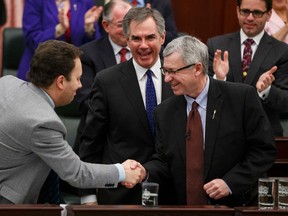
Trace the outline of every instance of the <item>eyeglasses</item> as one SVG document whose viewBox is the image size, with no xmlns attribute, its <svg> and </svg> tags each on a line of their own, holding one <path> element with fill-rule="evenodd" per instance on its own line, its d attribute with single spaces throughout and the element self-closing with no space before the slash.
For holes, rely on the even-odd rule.
<svg viewBox="0 0 288 216">
<path fill-rule="evenodd" d="M 122 22 L 117 22 L 115 23 L 111 21 L 108 22 L 114 25 L 118 28 L 122 28 L 123 26 Z"/>
<path fill-rule="evenodd" d="M 197 64 L 194 64 L 196 63 L 192 64 L 191 64 L 181 68 L 173 70 L 170 70 L 163 67 L 160 68 L 161 72 L 163 75 L 170 74 L 175 74 L 175 73 L 188 68 Z"/>
<path fill-rule="evenodd" d="M 255 18 L 259 18 L 263 17 L 264 14 L 268 12 L 269 11 L 263 11 L 257 10 L 251 11 L 248 9 L 239 9 L 240 14 L 246 17 L 248 17 L 252 12 L 253 17 Z"/>
</svg>

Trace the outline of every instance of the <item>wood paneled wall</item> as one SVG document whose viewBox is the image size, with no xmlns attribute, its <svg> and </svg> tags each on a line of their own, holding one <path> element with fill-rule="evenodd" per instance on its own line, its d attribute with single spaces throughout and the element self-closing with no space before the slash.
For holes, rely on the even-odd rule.
<svg viewBox="0 0 288 216">
<path fill-rule="evenodd" d="M 239 30 L 239 26 L 237 18 L 236 9 L 236 0 L 172 0 L 173 10 L 176 23 L 179 32 L 185 32 L 189 34 L 197 37 L 206 43 L 208 38 L 213 37 L 211 36 L 219 35 Z"/>
</svg>

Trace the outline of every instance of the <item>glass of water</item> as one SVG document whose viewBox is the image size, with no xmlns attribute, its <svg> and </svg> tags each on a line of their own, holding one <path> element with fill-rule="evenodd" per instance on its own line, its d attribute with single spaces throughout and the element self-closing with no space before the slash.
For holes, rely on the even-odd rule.
<svg viewBox="0 0 288 216">
<path fill-rule="evenodd" d="M 158 196 L 159 184 L 157 183 L 147 182 L 143 182 L 142 185 L 142 205 L 144 206 L 153 207 L 158 206 Z"/>
<path fill-rule="evenodd" d="M 258 181 L 258 203 L 259 209 L 273 209 L 275 206 L 275 179 L 265 178 L 260 178 Z"/>
</svg>

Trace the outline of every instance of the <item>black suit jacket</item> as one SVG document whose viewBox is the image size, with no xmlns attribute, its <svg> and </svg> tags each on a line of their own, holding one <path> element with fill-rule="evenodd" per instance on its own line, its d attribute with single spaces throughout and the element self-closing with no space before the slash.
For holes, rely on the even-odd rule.
<svg viewBox="0 0 288 216">
<path fill-rule="evenodd" d="M 177 29 L 173 13 L 173 9 L 172 5 L 171 0 L 145 0 L 145 4 L 150 3 L 152 8 L 158 10 L 162 15 L 165 21 L 166 37 L 164 45 L 165 46 L 175 38 L 177 37 Z"/>
<path fill-rule="evenodd" d="M 86 126 L 81 138 L 80 153 L 81 159 L 87 162 L 110 164 L 123 162 L 127 159 L 134 159 L 138 161 L 142 164 L 149 160 L 154 151 L 154 140 L 150 132 L 146 113 L 135 70 L 131 58 L 129 61 L 116 65 L 97 73 L 92 89 L 91 96 L 88 103 L 89 109 L 86 122 Z M 107 190 L 98 189 L 98 203 L 103 204 L 141 204 L 141 188 L 139 184 L 131 189 L 127 189 L 120 184 L 117 189 Z M 173 94 L 170 86 L 162 81 L 162 101 Z"/>
<path fill-rule="evenodd" d="M 271 127 L 254 89 L 248 85 L 238 84 L 210 79 L 210 84 L 208 94 L 206 121 L 205 148 L 204 161 L 204 182 L 206 183 L 214 179 L 219 178 L 223 179 L 231 189 L 232 193 L 229 197 L 221 200 L 209 200 L 211 204 L 221 204 L 234 206 L 241 205 L 248 202 L 257 192 L 257 182 L 259 177 L 263 176 L 266 171 L 272 166 L 276 156 L 276 150 L 272 133 Z M 170 190 L 175 192 L 175 204 L 186 205 L 186 137 L 185 137 L 187 117 L 186 108 L 186 101 L 184 96 L 173 96 L 162 103 L 155 109 L 155 117 L 157 126 L 156 143 L 157 152 L 149 162 L 145 164 L 145 168 L 149 171 L 151 181 L 160 182 L 160 188 L 162 183 L 171 180 L 175 187 Z M 216 112 L 213 119 L 214 110 Z"/>
<path fill-rule="evenodd" d="M 271 90 L 268 98 L 262 102 L 264 108 L 272 126 L 275 135 L 282 135 L 283 130 L 280 124 L 279 113 L 283 112 L 287 112 L 288 108 L 288 45 L 273 38 L 266 33 L 264 34 L 254 56 L 244 83 L 251 85 L 256 89 L 256 84 L 260 76 L 275 65 L 279 68 L 275 74 L 275 80 L 272 84 Z M 227 81 L 236 82 L 242 82 L 242 73 L 240 32 L 233 33 L 208 39 L 209 59 L 209 74 L 213 76 L 213 62 L 214 54 L 217 49 L 221 49 L 223 51 L 227 50 L 229 53 L 229 71 L 227 77 Z"/>
<path fill-rule="evenodd" d="M 98 40 L 92 41 L 81 46 L 80 48 L 83 53 L 81 57 L 82 69 L 83 73 L 81 79 L 82 87 L 78 90 L 76 95 L 75 100 L 79 106 L 80 112 L 81 117 L 77 132 L 77 134 L 74 146 L 74 151 L 79 155 L 80 136 L 83 132 L 87 114 L 88 110 L 87 103 L 86 99 L 87 99 L 91 91 L 92 84 L 93 84 L 96 73 L 102 70 L 117 64 L 114 52 L 111 44 L 107 35 Z"/>
</svg>

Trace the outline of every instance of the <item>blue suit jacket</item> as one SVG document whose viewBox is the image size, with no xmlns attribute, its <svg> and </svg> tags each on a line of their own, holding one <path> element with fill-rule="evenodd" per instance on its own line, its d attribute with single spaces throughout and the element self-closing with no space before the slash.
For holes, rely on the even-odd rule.
<svg viewBox="0 0 288 216">
<path fill-rule="evenodd" d="M 25 39 L 25 48 L 20 64 L 19 63 L 18 77 L 26 81 L 26 75 L 29 69 L 30 62 L 35 50 L 39 43 L 51 39 L 55 39 L 55 26 L 59 23 L 58 14 L 58 10 L 54 0 L 26 0 L 25 3 L 23 18 L 23 31 Z M 99 33 L 96 33 L 94 38 L 89 38 L 86 34 L 84 30 L 84 16 L 87 10 L 94 6 L 94 2 L 91 0 L 70 0 L 71 8 L 71 19 L 70 23 L 71 33 L 71 43 L 75 45 L 75 46 L 79 46 L 87 42 L 100 37 Z M 65 41 L 65 37 L 63 36 L 58 39 Z M 98 30 L 98 25 L 94 27 Z"/>
</svg>

